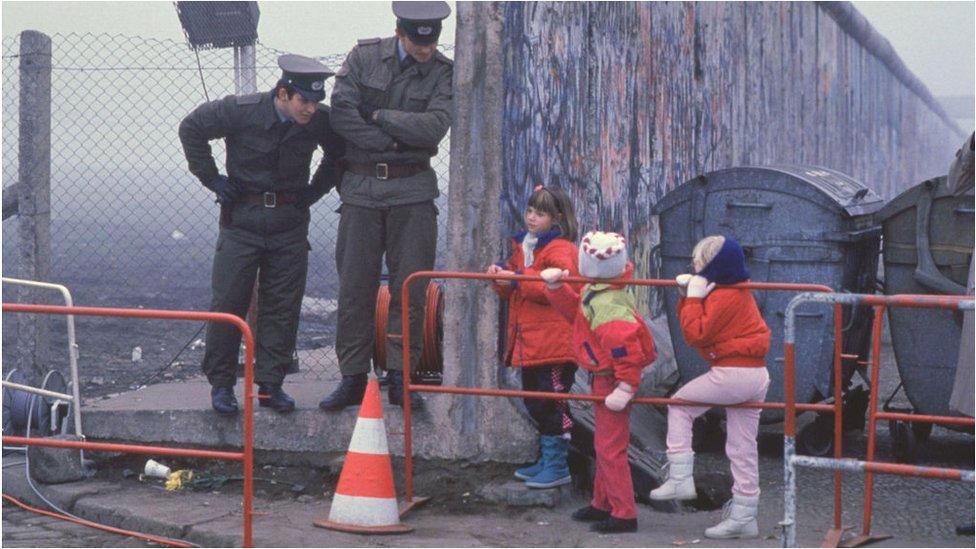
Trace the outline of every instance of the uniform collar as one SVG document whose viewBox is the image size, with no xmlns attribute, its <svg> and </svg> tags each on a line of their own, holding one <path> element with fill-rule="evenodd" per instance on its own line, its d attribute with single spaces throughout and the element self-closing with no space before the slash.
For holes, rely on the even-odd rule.
<svg viewBox="0 0 976 549">
<path fill-rule="evenodd" d="M 409 55 L 403 48 L 399 38 L 395 42 L 395 46 L 398 59 L 401 63 Z"/>
<path fill-rule="evenodd" d="M 399 37 L 395 36 L 384 39 L 381 43 L 382 53 L 381 55 L 383 60 L 393 59 L 398 67 L 400 58 L 399 54 L 400 50 L 399 41 Z M 418 73 L 422 76 L 426 76 L 435 64 L 435 59 L 441 54 L 438 51 L 428 62 L 424 63 L 416 62 L 402 72 L 407 72 L 415 68 Z"/>
<path fill-rule="evenodd" d="M 271 91 L 263 96 L 261 102 L 267 104 L 264 108 L 264 113 L 263 127 L 266 129 L 270 129 L 275 123 L 279 122 L 279 114 L 274 103 L 274 90 Z"/>
</svg>

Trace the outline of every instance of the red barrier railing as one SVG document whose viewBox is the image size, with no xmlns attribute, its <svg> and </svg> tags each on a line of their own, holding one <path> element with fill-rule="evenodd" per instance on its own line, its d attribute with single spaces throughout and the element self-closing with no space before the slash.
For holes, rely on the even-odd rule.
<svg viewBox="0 0 976 549">
<path fill-rule="evenodd" d="M 884 419 L 974 427 L 974 418 L 877 412 L 878 391 L 880 375 L 881 334 L 884 314 L 889 307 L 961 309 L 973 310 L 973 297 L 920 295 L 801 294 L 792 300 L 786 310 L 784 343 L 785 349 L 784 377 L 786 410 L 784 429 L 784 497 L 783 544 L 787 547 L 795 547 L 796 507 L 795 465 L 835 470 L 835 479 L 843 470 L 862 471 L 866 474 L 862 530 L 861 534 L 846 542 L 845 546 L 856 546 L 888 537 L 871 534 L 873 502 L 874 473 L 952 480 L 974 481 L 974 471 L 918 466 L 875 461 L 877 431 L 877 420 Z M 795 411 L 804 409 L 795 403 L 795 335 L 793 314 L 798 304 L 811 302 L 832 304 L 875 307 L 872 327 L 871 372 L 870 378 L 871 391 L 868 410 L 868 441 L 865 460 L 844 459 L 836 451 L 834 459 L 795 455 Z M 823 547 L 836 547 L 842 539 L 844 530 L 840 521 L 840 494 L 838 489 L 835 494 L 835 516 L 834 527 L 828 531 L 823 543 Z M 839 399 L 834 402 L 835 422 L 841 415 L 841 403 Z M 840 439 L 841 429 L 838 421 L 835 425 L 835 440 Z"/>
<path fill-rule="evenodd" d="M 498 280 L 509 280 L 529 282 L 541 282 L 541 277 L 520 275 L 491 275 L 483 273 L 420 271 L 408 276 L 401 287 L 403 360 L 404 422 L 405 492 L 405 504 L 408 509 L 420 501 L 414 501 L 413 484 L 412 428 L 411 392 L 477 395 L 481 396 L 531 398 L 553 400 L 602 401 L 601 396 L 513 390 L 421 385 L 411 383 L 409 306 L 409 286 L 420 279 L 456 279 L 493 281 Z M 733 405 L 719 405 L 666 398 L 636 397 L 631 401 L 638 405 L 671 405 L 770 409 L 786 409 L 786 404 L 781 402 L 756 402 Z M 772 283 L 743 283 L 734 286 L 754 290 L 833 293 L 833 288 L 817 284 Z M 618 285 L 661 287 L 676 287 L 677 283 L 672 279 L 631 279 L 609 281 Z M 799 404 L 794 407 L 802 411 L 813 411 L 825 413 L 835 413 L 834 406 L 827 404 Z M 840 344 L 835 346 L 835 398 L 839 399 L 841 369 Z M 840 342 L 842 332 L 841 305 L 837 305 L 835 309 L 834 336 Z M 608 281 L 576 277 L 569 277 L 562 281 L 569 283 L 604 283 Z M 838 505 L 840 490 L 840 473 L 835 478 Z M 837 436 L 835 452 L 840 450 L 840 442 Z M 399 337 L 390 333 L 390 337 Z"/>
<path fill-rule="evenodd" d="M 253 501 L 253 419 L 254 341 L 251 330 L 245 321 L 234 315 L 223 313 L 135 309 L 55 306 L 27 304 L 5 304 L 1 305 L 3 312 L 63 315 L 92 316 L 173 320 L 189 320 L 232 324 L 242 332 L 245 352 L 243 448 L 241 452 L 229 452 L 174 448 L 117 443 L 110 443 L 2 436 L 3 444 L 28 445 L 154 455 L 239 461 L 243 463 L 243 507 L 244 547 L 252 547 Z"/>
</svg>

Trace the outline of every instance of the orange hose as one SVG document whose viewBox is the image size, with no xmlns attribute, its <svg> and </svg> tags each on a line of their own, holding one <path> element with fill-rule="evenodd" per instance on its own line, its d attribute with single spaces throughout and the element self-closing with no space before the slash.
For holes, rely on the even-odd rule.
<svg viewBox="0 0 976 549">
<path fill-rule="evenodd" d="M 438 338 L 438 330 L 442 324 L 442 292 L 437 282 L 432 282 L 428 285 L 425 297 L 425 316 L 422 337 L 423 344 L 421 358 L 417 368 L 418 372 L 440 372 L 442 368 L 442 356 Z M 388 285 L 380 285 L 377 296 L 375 314 L 375 329 L 374 362 L 378 369 L 386 370 L 386 335 L 389 317 L 389 306 L 391 298 Z"/>
<path fill-rule="evenodd" d="M 33 507 L 26 504 L 7 494 L 2 494 L 3 499 L 8 501 L 21 508 L 35 513 L 55 518 L 120 535 L 176 547 L 182 547 L 187 548 L 196 546 L 185 542 L 172 540 L 168 538 L 160 537 L 113 527 L 83 519 L 78 519 L 65 515 Z"/>
<path fill-rule="evenodd" d="M 441 351 L 437 336 L 438 328 L 441 323 L 440 313 L 441 293 L 439 285 L 432 280 L 427 287 L 425 307 L 425 316 L 422 355 L 419 370 L 425 372 L 440 372 L 442 368 L 442 360 Z"/>
</svg>

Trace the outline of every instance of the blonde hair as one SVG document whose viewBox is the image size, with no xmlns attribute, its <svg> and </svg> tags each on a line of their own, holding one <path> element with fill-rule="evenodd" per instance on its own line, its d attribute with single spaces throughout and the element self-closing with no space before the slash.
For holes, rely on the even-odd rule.
<svg viewBox="0 0 976 549">
<path fill-rule="evenodd" d="M 725 242 L 725 237 L 720 235 L 712 235 L 704 238 L 696 244 L 692 252 L 692 257 L 693 261 L 699 261 L 703 269 L 718 254 Z"/>
</svg>

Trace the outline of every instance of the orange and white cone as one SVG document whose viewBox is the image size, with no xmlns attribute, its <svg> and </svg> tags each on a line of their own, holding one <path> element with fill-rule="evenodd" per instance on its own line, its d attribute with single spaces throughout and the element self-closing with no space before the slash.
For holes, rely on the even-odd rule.
<svg viewBox="0 0 976 549">
<path fill-rule="evenodd" d="M 412 532 L 413 528 L 401 523 L 393 480 L 392 466 L 389 453 L 379 387 L 377 380 L 373 378 L 368 382 L 350 444 L 333 500 L 328 519 L 313 522 L 316 526 L 345 532 L 371 534 L 391 534 Z"/>
</svg>

